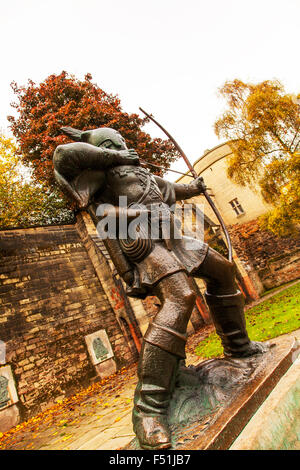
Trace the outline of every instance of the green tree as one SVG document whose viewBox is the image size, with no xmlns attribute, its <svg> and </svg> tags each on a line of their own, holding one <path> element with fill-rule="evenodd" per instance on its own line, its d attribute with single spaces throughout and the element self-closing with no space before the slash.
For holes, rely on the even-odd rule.
<svg viewBox="0 0 300 470">
<path fill-rule="evenodd" d="M 118 130 L 125 139 L 129 148 L 134 148 L 141 158 L 155 164 L 162 164 L 167 167 L 176 159 L 178 155 L 170 141 L 157 138 L 153 139 L 140 128 L 147 122 L 147 118 L 141 118 L 136 114 L 129 114 L 123 111 L 118 97 L 107 93 L 92 82 L 92 76 L 88 73 L 82 81 L 64 71 L 58 75 L 51 75 L 38 85 L 29 79 L 28 86 L 19 86 L 13 81 L 12 87 L 17 97 L 17 102 L 13 104 L 18 113 L 18 117 L 8 116 L 12 131 L 19 145 L 25 161 L 32 164 L 34 175 L 38 181 L 48 181 L 50 185 L 54 184 L 52 158 L 55 148 L 61 144 L 66 143 L 70 140 L 59 131 L 62 126 L 70 126 L 82 130 L 104 127 L 110 127 Z"/>
<path fill-rule="evenodd" d="M 0 228 L 19 227 L 26 227 L 36 225 L 67 223 L 73 219 L 73 212 L 66 208 L 66 202 L 55 189 L 51 189 L 44 184 L 37 184 L 32 178 L 32 170 L 27 166 L 22 163 L 22 158 L 14 141 L 10 138 L 4 136 L 0 136 Z"/>
<path fill-rule="evenodd" d="M 233 152 L 228 167 L 228 176 L 240 185 L 251 185 L 254 181 L 258 181 L 264 198 L 267 202 L 273 205 L 274 209 L 261 218 L 262 227 L 268 229 L 281 236 L 287 235 L 295 231 L 299 222 L 300 208 L 300 119 L 299 112 L 300 96 L 287 94 L 279 81 L 266 81 L 256 84 L 245 83 L 239 80 L 234 80 L 225 83 L 220 91 L 221 96 L 227 100 L 227 110 L 215 123 L 215 131 L 218 137 L 228 139 Z"/>
</svg>

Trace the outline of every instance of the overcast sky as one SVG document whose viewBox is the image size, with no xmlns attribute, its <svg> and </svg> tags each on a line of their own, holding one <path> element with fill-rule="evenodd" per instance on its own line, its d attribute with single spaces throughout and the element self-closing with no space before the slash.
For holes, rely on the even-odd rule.
<svg viewBox="0 0 300 470">
<path fill-rule="evenodd" d="M 299 54 L 300 0 L 104 0 L 1 0 L 0 15 L 1 66 L 0 81 L 0 127 L 5 131 L 8 125 L 6 116 L 14 112 L 9 103 L 15 99 L 9 85 L 14 80 L 20 85 L 26 84 L 29 78 L 38 84 L 51 73 L 59 74 L 63 69 L 81 79 L 87 72 L 91 73 L 95 82 L 108 93 L 119 94 L 124 111 L 139 113 L 139 106 L 152 113 L 175 137 L 193 163 L 204 151 L 221 143 L 213 132 L 213 123 L 224 109 L 224 103 L 217 93 L 218 89 L 225 81 L 237 78 L 254 83 L 268 79 L 279 79 L 284 85 L 287 92 L 300 93 Z M 143 128 L 153 137 L 165 137 L 152 123 Z M 172 168 L 186 171 L 183 162 L 174 164 Z M 169 179 L 175 179 L 170 173 Z"/>
</svg>

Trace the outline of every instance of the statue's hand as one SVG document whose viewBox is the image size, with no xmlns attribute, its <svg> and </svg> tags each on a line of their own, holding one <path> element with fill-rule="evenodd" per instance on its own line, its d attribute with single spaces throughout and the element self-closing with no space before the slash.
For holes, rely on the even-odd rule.
<svg viewBox="0 0 300 470">
<path fill-rule="evenodd" d="M 134 280 L 134 273 L 131 269 L 131 271 L 128 271 L 122 275 L 122 277 L 125 283 L 129 286 L 131 286 L 133 284 Z"/>
<path fill-rule="evenodd" d="M 194 180 L 189 186 L 196 190 L 197 194 L 200 194 L 204 192 L 207 188 L 204 182 L 204 181 L 203 177 L 200 176 Z"/>
<path fill-rule="evenodd" d="M 139 157 L 137 153 L 134 149 L 125 149 L 127 150 L 122 150 L 117 152 L 118 154 L 117 156 L 118 164 L 123 165 L 127 165 L 125 164 L 132 165 L 138 165 L 139 163 Z"/>
</svg>

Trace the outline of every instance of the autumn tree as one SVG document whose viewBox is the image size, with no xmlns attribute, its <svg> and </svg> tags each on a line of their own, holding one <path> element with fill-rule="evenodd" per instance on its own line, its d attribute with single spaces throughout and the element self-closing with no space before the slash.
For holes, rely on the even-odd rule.
<svg viewBox="0 0 300 470">
<path fill-rule="evenodd" d="M 30 79 L 27 86 L 18 86 L 14 81 L 11 85 L 18 101 L 12 104 L 18 113 L 17 117 L 9 116 L 11 129 L 20 146 L 25 161 L 32 164 L 35 178 L 39 181 L 47 181 L 50 185 L 53 184 L 53 172 L 52 159 L 55 148 L 59 145 L 70 141 L 67 137 L 61 134 L 60 127 L 69 126 L 83 130 L 101 127 L 110 127 L 118 130 L 125 139 L 129 148 L 134 148 L 142 159 L 168 167 L 178 156 L 173 146 L 169 141 L 158 138 L 153 139 L 141 129 L 148 119 L 141 118 L 136 114 L 129 114 L 123 111 L 118 97 L 107 93 L 92 82 L 92 76 L 88 73 L 82 81 L 64 71 L 58 75 L 51 75 L 42 83 L 37 85 Z"/>
<path fill-rule="evenodd" d="M 67 223 L 71 221 L 73 217 L 73 213 L 66 208 L 66 202 L 58 193 L 55 189 L 51 189 L 44 184 L 38 184 L 32 180 L 30 167 L 26 166 L 22 163 L 22 157 L 16 144 L 12 139 L 4 136 L 0 136 L 0 228 L 21 227 L 27 227 L 35 225 L 39 225 L 63 223 Z"/>
<path fill-rule="evenodd" d="M 300 180 L 299 174 L 300 162 L 300 118 L 299 113 L 300 95 L 291 95 L 286 93 L 281 83 L 277 81 L 266 81 L 256 84 L 243 83 L 240 79 L 225 83 L 220 90 L 221 96 L 227 100 L 227 110 L 215 123 L 215 131 L 218 136 L 228 140 L 233 152 L 228 165 L 228 176 L 240 185 L 251 185 L 254 181 L 258 181 L 263 196 L 266 201 L 274 206 L 274 210 L 262 217 L 261 222 L 263 227 L 271 230 L 278 235 L 287 235 L 294 231 L 299 222 Z"/>
</svg>

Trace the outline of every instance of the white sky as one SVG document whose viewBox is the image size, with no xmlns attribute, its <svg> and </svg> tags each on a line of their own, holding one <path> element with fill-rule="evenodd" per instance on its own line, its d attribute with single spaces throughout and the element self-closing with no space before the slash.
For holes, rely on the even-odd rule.
<svg viewBox="0 0 300 470">
<path fill-rule="evenodd" d="M 0 32 L 1 54 L 0 93 L 0 128 L 6 130 L 8 124 L 5 117 L 15 111 L 9 106 L 14 97 L 9 84 L 14 80 L 20 85 L 26 84 L 29 77 L 38 84 L 52 73 L 59 74 L 63 69 L 81 79 L 87 72 L 91 73 L 95 82 L 108 93 L 119 94 L 124 111 L 139 113 L 139 105 L 155 116 L 176 139 L 193 163 L 204 151 L 221 143 L 214 134 L 213 123 L 222 112 L 225 104 L 216 91 L 227 80 L 238 78 L 245 81 L 256 82 L 268 79 L 280 79 L 288 92 L 299 93 L 299 58 L 300 0 L 89 0 L 1 0 L 0 5 Z M 143 128 L 153 137 L 165 137 L 163 133 L 152 123 Z M 186 171 L 184 162 L 177 162 L 171 168 Z M 167 179 L 174 180 L 174 174 L 169 174 Z"/>
</svg>

